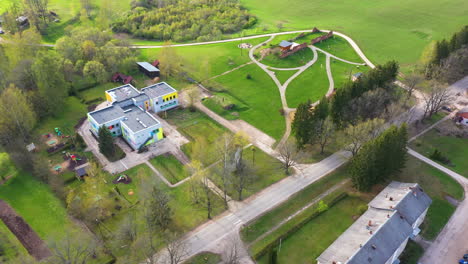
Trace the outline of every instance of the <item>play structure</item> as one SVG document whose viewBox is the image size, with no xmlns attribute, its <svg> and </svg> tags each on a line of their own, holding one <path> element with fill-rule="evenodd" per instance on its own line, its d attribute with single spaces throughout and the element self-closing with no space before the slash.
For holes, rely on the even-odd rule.
<svg viewBox="0 0 468 264">
<path fill-rule="evenodd" d="M 128 184 L 132 182 L 132 180 L 128 175 L 122 174 L 118 176 L 113 180 L 114 185 L 115 184 L 121 183 Z"/>
<path fill-rule="evenodd" d="M 62 133 L 60 129 L 56 127 L 55 129 L 55 133 L 58 135 L 56 136 L 60 136 L 58 137 L 62 136 Z"/>
</svg>

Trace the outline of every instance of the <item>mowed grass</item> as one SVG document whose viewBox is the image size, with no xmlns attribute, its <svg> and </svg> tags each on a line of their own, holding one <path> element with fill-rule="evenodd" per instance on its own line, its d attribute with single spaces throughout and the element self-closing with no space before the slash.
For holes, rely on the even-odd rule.
<svg viewBox="0 0 468 264">
<path fill-rule="evenodd" d="M 26 250 L 21 243 L 2 221 L 0 221 L 0 250 L 2 253 L 0 256 L 0 263 L 12 263 L 7 261 L 15 259 L 19 255 L 24 255 L 28 254 Z"/>
<path fill-rule="evenodd" d="M 342 59 L 357 63 L 363 62 L 359 56 L 347 41 L 343 38 L 336 35 L 332 37 L 319 43 L 314 44 L 316 47 L 326 51 Z"/>
<path fill-rule="evenodd" d="M 321 99 L 327 92 L 329 87 L 329 83 L 326 71 L 325 56 L 319 52 L 318 56 L 318 60 L 310 67 L 292 81 L 287 88 L 286 93 L 286 97 L 288 106 L 292 108 L 296 108 L 300 103 L 305 102 L 310 99 L 312 103 Z"/>
<path fill-rule="evenodd" d="M 202 252 L 192 257 L 184 262 L 186 264 L 217 264 L 221 262 L 221 258 L 219 255 L 209 252 Z"/>
<path fill-rule="evenodd" d="M 304 189 L 296 194 L 281 205 L 268 212 L 249 224 L 241 230 L 241 237 L 244 242 L 249 243 L 253 241 L 279 223 L 284 219 L 293 214 L 309 203 L 315 198 L 324 192 L 348 177 L 346 171 L 346 167 L 343 167 L 328 175 L 316 182 L 308 186 Z"/>
<path fill-rule="evenodd" d="M 250 61 L 248 54 L 250 50 L 237 48 L 240 43 L 249 43 L 253 45 L 259 44 L 267 39 L 266 37 L 262 38 L 252 39 L 241 41 L 236 41 L 224 43 L 195 46 L 174 47 L 175 51 L 180 58 L 180 62 L 182 66 L 183 71 L 187 72 L 188 76 L 198 81 L 202 81 L 230 70 Z M 147 61 L 156 60 L 161 49 L 141 49 L 140 59 Z"/>
<path fill-rule="evenodd" d="M 264 189 L 274 183 L 286 177 L 286 175 L 280 167 L 279 161 L 264 152 L 258 148 L 251 146 L 251 147 L 244 149 L 242 156 L 246 165 L 253 170 L 252 171 L 249 176 L 253 179 L 242 192 L 242 199 L 245 199 L 254 194 Z M 228 183 L 228 195 L 235 200 L 240 200 L 238 193 L 232 185 Z M 215 177 L 214 182 L 222 189 L 222 179 L 219 177 Z M 214 168 L 215 173 L 221 174 L 222 169 L 222 165 L 220 164 Z"/>
<path fill-rule="evenodd" d="M 61 129 L 63 133 L 67 135 L 74 131 L 74 127 L 78 122 L 82 118 L 86 116 L 87 112 L 87 106 L 81 102 L 78 98 L 70 96 L 65 99 L 63 103 L 62 109 L 53 115 L 55 116 L 46 118 L 45 120 L 38 123 L 36 130 L 39 134 L 49 133 L 53 133 L 55 128 L 57 127 Z"/>
<path fill-rule="evenodd" d="M 190 174 L 185 168 L 182 163 L 178 160 L 171 154 L 164 154 L 166 155 L 161 155 L 149 160 L 152 165 L 163 174 L 166 179 L 173 184 L 174 184 L 190 176 Z"/>
<path fill-rule="evenodd" d="M 284 71 L 276 70 L 275 72 L 274 70 L 275 75 L 280 82 L 282 84 L 283 84 L 293 75 L 298 71 L 296 70 L 292 70 Z"/>
<path fill-rule="evenodd" d="M 440 134 L 437 130 L 437 128 L 431 130 L 417 139 L 411 143 L 411 147 L 415 150 L 424 155 L 428 157 L 437 149 L 442 152 L 442 154 L 448 158 L 453 165 L 454 166 L 443 165 L 456 172 L 468 178 L 468 164 L 466 160 L 468 156 L 468 140 L 465 138 L 460 138 L 453 136 L 448 136 Z M 448 120 L 439 125 L 439 127 L 446 126 L 454 126 L 452 121 Z"/>
<path fill-rule="evenodd" d="M 353 0 L 342 2 L 322 0 L 297 0 L 293 2 L 277 0 L 271 0 L 266 4 L 260 0 L 242 0 L 241 2 L 249 11 L 257 16 L 259 20 L 257 29 L 267 28 L 277 32 L 276 24 L 281 23 L 285 26 L 282 30 L 310 29 L 315 26 L 319 28 L 339 31 L 346 34 L 355 40 L 370 60 L 376 63 L 383 63 L 388 60 L 395 59 L 405 66 L 415 63 L 419 58 L 424 47 L 431 41 L 447 37 L 466 24 L 466 13 L 468 13 L 468 6 L 465 0 L 450 0 L 443 2 L 432 0 L 415 0 L 411 1 L 399 0 L 394 1 L 376 0 Z"/>
<path fill-rule="evenodd" d="M 214 156 L 216 146 L 215 145 L 216 140 L 225 133 L 230 133 L 223 127 L 204 114 L 198 111 L 194 112 L 191 112 L 187 109 L 183 109 L 179 108 L 168 112 L 168 121 L 177 127 L 178 130 L 191 141 L 181 147 L 182 151 L 191 159 L 197 159 L 207 166 L 220 159 L 215 155 Z M 203 146 L 203 149 L 195 148 L 197 146 Z"/>
<path fill-rule="evenodd" d="M 278 53 L 274 52 L 267 55 L 261 60 L 261 63 L 271 67 L 282 68 L 292 68 L 299 67 L 304 65 L 313 59 L 314 55 L 310 48 L 305 48 L 289 56 L 284 58 L 280 58 L 279 54 L 279 50 L 277 48 Z"/>
<path fill-rule="evenodd" d="M 360 215 L 359 207 L 366 206 L 366 202 L 360 198 L 348 196 L 306 224 L 291 236 L 281 242 L 281 249 L 278 253 L 278 263 L 311 263 L 349 227 L 354 222 L 353 217 Z M 268 263 L 268 254 L 259 259 L 258 263 Z"/>
<path fill-rule="evenodd" d="M 10 180 L 7 185 L 0 185 L 0 198 L 8 203 L 31 227 L 40 237 L 46 241 L 53 238 L 59 240 L 63 238 L 68 234 L 73 233 L 78 231 L 82 232 L 71 220 L 68 216 L 65 208 L 62 202 L 54 195 L 46 184 L 40 182 L 27 173 L 19 172 L 17 176 Z"/>
<path fill-rule="evenodd" d="M 448 175 L 422 162 L 411 156 L 409 156 L 405 167 L 400 174 L 394 179 L 399 181 L 406 182 L 418 183 L 431 198 L 433 202 L 430 207 L 426 218 L 421 227 L 423 237 L 427 239 L 434 239 L 447 222 L 455 210 L 455 207 L 446 200 L 446 196 L 448 195 L 458 200 L 462 200 L 464 192 L 462 187 Z"/>
<path fill-rule="evenodd" d="M 285 128 L 284 118 L 279 111 L 282 107 L 278 89 L 271 78 L 260 68 L 256 65 L 252 64 L 241 68 L 233 72 L 215 79 L 216 82 L 220 84 L 225 92 L 243 102 L 250 108 L 245 111 L 239 112 L 239 118 L 254 126 L 260 130 L 276 139 L 280 139 L 284 132 Z M 248 73 L 252 79 L 247 79 Z"/>
<path fill-rule="evenodd" d="M 369 70 L 369 67 L 365 66 L 361 66 L 349 64 L 335 59 L 331 58 L 330 65 L 334 82 L 334 88 L 335 90 L 339 89 L 343 87 L 345 83 L 350 82 L 351 82 L 352 75 L 360 72 L 365 73 Z"/>
</svg>

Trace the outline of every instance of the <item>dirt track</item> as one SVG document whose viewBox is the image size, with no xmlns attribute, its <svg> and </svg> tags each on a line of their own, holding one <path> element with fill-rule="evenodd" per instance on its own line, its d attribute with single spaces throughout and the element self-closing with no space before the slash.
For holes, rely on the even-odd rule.
<svg viewBox="0 0 468 264">
<path fill-rule="evenodd" d="M 34 257 L 37 260 L 41 260 L 47 258 L 52 254 L 45 243 L 29 225 L 29 224 L 24 221 L 22 217 L 17 214 L 12 207 L 2 200 L 0 200 L 0 218 L 10 230 L 18 239 L 26 249 L 30 255 Z"/>
</svg>

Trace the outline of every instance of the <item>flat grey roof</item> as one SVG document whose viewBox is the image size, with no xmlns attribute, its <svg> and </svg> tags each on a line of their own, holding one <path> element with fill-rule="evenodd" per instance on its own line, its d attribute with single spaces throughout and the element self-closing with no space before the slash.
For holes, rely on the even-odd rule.
<svg viewBox="0 0 468 264">
<path fill-rule="evenodd" d="M 157 120 L 148 113 L 144 111 L 140 108 L 134 105 L 127 108 L 125 108 L 125 117 L 123 121 L 122 122 L 130 129 L 134 132 L 137 132 L 146 128 L 155 126 L 159 124 L 161 124 Z"/>
<path fill-rule="evenodd" d="M 106 91 L 113 99 L 113 100 L 118 102 L 126 100 L 137 96 L 141 94 L 140 93 L 136 88 L 129 84 L 125 84 L 127 85 L 120 86 Z"/>
<path fill-rule="evenodd" d="M 171 93 L 176 92 L 176 90 L 168 84 L 165 82 L 161 82 L 144 88 L 141 91 L 143 92 L 151 98 L 155 98 L 166 95 Z"/>
<path fill-rule="evenodd" d="M 137 62 L 138 65 L 142 67 L 149 72 L 159 72 L 160 70 L 154 66 L 147 62 Z"/>
<path fill-rule="evenodd" d="M 124 116 L 124 112 L 122 108 L 120 106 L 116 105 L 111 105 L 111 106 L 104 108 L 103 109 L 91 112 L 89 114 L 97 123 L 101 125 L 109 121 L 114 120 L 120 118 Z"/>
<path fill-rule="evenodd" d="M 149 100 L 149 97 L 145 94 L 143 93 L 133 98 L 132 98 L 135 102 L 146 101 L 144 100 Z"/>
</svg>

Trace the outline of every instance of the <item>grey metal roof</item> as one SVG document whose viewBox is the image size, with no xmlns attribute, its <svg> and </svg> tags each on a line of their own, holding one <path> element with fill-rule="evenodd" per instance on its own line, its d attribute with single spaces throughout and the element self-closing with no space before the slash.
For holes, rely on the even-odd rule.
<svg viewBox="0 0 468 264">
<path fill-rule="evenodd" d="M 122 108 L 120 106 L 116 105 L 111 105 L 111 106 L 104 108 L 103 109 L 88 113 L 98 124 L 102 125 L 107 122 L 120 118 L 124 117 L 124 112 Z"/>
<path fill-rule="evenodd" d="M 355 77 L 359 77 L 363 75 L 363 73 L 361 72 L 359 72 L 352 75 Z"/>
<path fill-rule="evenodd" d="M 290 42 L 285 40 L 282 40 L 279 45 L 281 47 L 288 47 L 292 45 L 293 43 Z"/>
<path fill-rule="evenodd" d="M 87 174 L 86 169 L 85 167 L 82 167 L 75 170 L 77 176 L 80 177 L 81 177 Z"/>
<path fill-rule="evenodd" d="M 393 181 L 369 203 L 369 206 L 380 209 L 390 209 L 397 210 L 402 215 L 403 215 L 409 224 L 413 225 L 414 223 L 425 210 L 429 207 L 432 202 L 431 198 L 427 195 L 419 185 L 415 183 L 404 183 Z"/>
<path fill-rule="evenodd" d="M 156 126 L 160 124 L 157 120 L 148 113 L 138 107 L 133 105 L 127 108 L 125 108 L 125 117 L 122 121 L 128 128 L 134 132 L 137 132 L 146 128 Z"/>
<path fill-rule="evenodd" d="M 468 112 L 468 107 L 466 107 L 462 108 L 462 109 L 457 112 L 459 113 L 464 113 Z"/>
<path fill-rule="evenodd" d="M 151 98 L 155 98 L 166 95 L 171 93 L 176 92 L 176 90 L 168 84 L 165 82 L 161 82 L 144 88 L 141 91 L 147 95 Z"/>
<path fill-rule="evenodd" d="M 369 209 L 329 247 L 316 259 L 321 263 L 326 264 L 334 263 L 332 261 L 350 264 L 374 264 L 385 263 L 402 243 L 406 239 L 412 234 L 413 230 L 412 225 L 431 204 L 431 200 L 427 194 L 415 183 L 404 183 L 393 181 L 369 203 Z"/>
<path fill-rule="evenodd" d="M 386 263 L 390 258 L 406 239 L 413 233 L 413 229 L 403 217 L 396 211 L 370 238 L 347 263 L 350 264 L 363 264 L 367 263 L 372 264 L 377 264 Z"/>
<path fill-rule="evenodd" d="M 142 67 L 149 72 L 159 72 L 160 70 L 154 66 L 147 62 L 137 62 L 138 65 Z"/>
<path fill-rule="evenodd" d="M 113 99 L 113 100 L 118 102 L 126 100 L 137 96 L 141 94 L 140 93 L 136 88 L 129 84 L 125 84 L 127 85 L 120 86 L 106 91 Z"/>
</svg>

